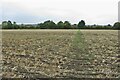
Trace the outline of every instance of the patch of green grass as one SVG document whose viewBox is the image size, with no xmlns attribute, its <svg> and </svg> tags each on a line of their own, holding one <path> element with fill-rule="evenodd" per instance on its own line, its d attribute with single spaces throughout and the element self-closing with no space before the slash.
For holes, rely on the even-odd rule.
<svg viewBox="0 0 120 80">
<path fill-rule="evenodd" d="M 88 58 L 87 59 L 91 57 L 93 57 L 93 55 L 91 54 L 89 54 L 88 44 L 85 42 L 85 37 L 83 33 L 79 30 L 78 30 L 75 35 L 74 38 L 72 45 L 73 55 L 75 56 L 72 56 L 76 59 L 84 58 L 84 59 Z"/>
</svg>

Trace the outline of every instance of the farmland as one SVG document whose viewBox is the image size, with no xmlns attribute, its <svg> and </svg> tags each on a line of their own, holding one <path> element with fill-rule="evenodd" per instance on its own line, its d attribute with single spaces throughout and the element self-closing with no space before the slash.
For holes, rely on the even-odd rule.
<svg viewBox="0 0 120 80">
<path fill-rule="evenodd" d="M 4 65 L 2 72 L 3 77 L 10 78 L 25 78 L 23 77 L 30 78 L 46 78 L 53 77 L 65 77 L 72 78 L 70 77 L 81 78 L 113 78 L 120 77 L 119 69 L 118 68 L 119 64 L 118 55 L 118 30 L 68 30 L 3 30 L 2 33 L 2 53 L 3 67 Z"/>
</svg>

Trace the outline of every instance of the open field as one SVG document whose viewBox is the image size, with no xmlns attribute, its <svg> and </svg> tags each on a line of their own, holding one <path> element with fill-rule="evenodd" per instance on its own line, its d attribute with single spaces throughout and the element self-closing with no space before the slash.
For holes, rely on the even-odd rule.
<svg viewBox="0 0 120 80">
<path fill-rule="evenodd" d="M 116 30 L 80 30 L 82 31 L 76 30 L 3 30 L 2 33 L 2 59 L 4 64 L 3 65 L 3 72 L 2 70 L 3 77 L 7 77 L 8 78 L 12 77 L 16 78 L 31 77 L 37 78 L 50 77 L 69 77 L 83 78 L 81 77 L 88 78 L 93 78 L 91 77 L 98 78 L 111 78 L 120 77 L 119 68 L 120 63 L 118 59 L 118 43 L 118 31 Z"/>
</svg>

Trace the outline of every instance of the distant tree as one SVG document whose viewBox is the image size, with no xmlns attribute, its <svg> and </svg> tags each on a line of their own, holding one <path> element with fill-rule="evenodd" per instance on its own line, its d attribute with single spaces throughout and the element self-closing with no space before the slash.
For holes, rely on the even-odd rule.
<svg viewBox="0 0 120 80">
<path fill-rule="evenodd" d="M 43 28 L 45 29 L 49 29 L 50 20 L 46 21 L 43 23 Z"/>
<path fill-rule="evenodd" d="M 13 28 L 16 29 L 16 24 L 17 26 L 16 22 L 13 22 Z"/>
<path fill-rule="evenodd" d="M 49 21 L 45 21 L 43 24 L 43 27 L 46 29 L 55 29 L 56 28 L 56 24 L 52 21 L 48 20 Z"/>
<path fill-rule="evenodd" d="M 11 21 L 10 20 L 7 22 L 8 26 L 9 29 L 13 29 L 13 26 Z"/>
<path fill-rule="evenodd" d="M 80 28 L 84 28 L 85 26 L 85 22 L 86 21 L 82 20 L 78 23 L 78 26 L 79 30 Z"/>
<path fill-rule="evenodd" d="M 37 26 L 38 29 L 56 29 L 57 27 L 57 26 L 53 21 L 48 20 L 48 21 L 43 22 L 45 23 L 39 23 Z"/>
<path fill-rule="evenodd" d="M 15 29 L 19 29 L 19 24 L 18 26 L 16 22 L 13 22 L 13 26 L 12 24 L 14 30 Z"/>
<path fill-rule="evenodd" d="M 44 29 L 44 27 L 43 23 L 39 23 L 37 26 L 37 29 Z"/>
<path fill-rule="evenodd" d="M 48 24 L 49 29 L 56 29 L 57 27 L 57 25 L 52 21 L 50 21 L 49 26 Z"/>
<path fill-rule="evenodd" d="M 63 29 L 64 27 L 64 23 L 61 21 L 60 20 L 57 24 L 57 28 L 59 29 Z"/>
<path fill-rule="evenodd" d="M 71 27 L 71 25 L 69 21 L 65 21 L 64 24 L 64 29 L 70 29 Z"/>
<path fill-rule="evenodd" d="M 2 29 L 7 29 L 8 27 L 8 22 L 7 21 L 3 21 L 2 24 Z"/>
<path fill-rule="evenodd" d="M 77 24 L 73 24 L 72 27 L 72 29 L 77 29 Z"/>
<path fill-rule="evenodd" d="M 109 26 L 111 27 L 111 24 L 106 25 Z"/>
<path fill-rule="evenodd" d="M 113 26 L 114 29 L 119 29 L 120 31 L 120 22 L 116 22 Z"/>
<path fill-rule="evenodd" d="M 108 24 L 109 25 L 106 25 L 102 28 L 107 29 L 112 29 L 112 25 Z"/>
</svg>

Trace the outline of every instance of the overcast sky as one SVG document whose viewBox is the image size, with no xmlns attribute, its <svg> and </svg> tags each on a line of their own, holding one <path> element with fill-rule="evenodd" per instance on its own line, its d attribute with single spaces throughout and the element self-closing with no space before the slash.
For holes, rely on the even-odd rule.
<svg viewBox="0 0 120 80">
<path fill-rule="evenodd" d="M 8 20 L 15 21 L 18 23 L 36 23 L 43 22 L 47 20 L 53 20 L 55 22 L 62 21 L 60 20 L 64 21 L 66 20 L 71 22 L 72 23 L 77 23 L 81 20 L 85 20 L 86 22 L 86 24 L 114 24 L 114 22 L 118 21 L 118 1 L 120 0 L 0 0 L 0 21 L 4 20 Z"/>
</svg>

